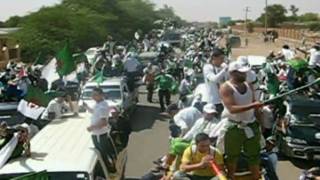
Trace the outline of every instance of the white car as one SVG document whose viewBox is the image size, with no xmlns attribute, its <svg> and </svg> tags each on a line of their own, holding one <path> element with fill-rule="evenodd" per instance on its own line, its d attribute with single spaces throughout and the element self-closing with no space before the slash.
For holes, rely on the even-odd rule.
<svg viewBox="0 0 320 180">
<path fill-rule="evenodd" d="M 100 152 L 95 149 L 91 139 L 91 135 L 86 129 L 90 123 L 90 114 L 85 113 L 77 117 L 72 117 L 65 119 L 58 119 L 51 122 L 42 130 L 32 138 L 30 142 L 31 146 L 31 157 L 22 156 L 11 160 L 0 169 L 0 180 L 16 178 L 22 180 L 21 176 L 32 174 L 36 172 L 45 175 L 49 175 L 48 179 L 57 180 L 95 180 L 100 179 L 117 180 L 124 179 L 125 168 L 127 160 L 127 147 L 117 153 L 115 163 L 117 173 L 110 173 L 104 163 Z M 115 152 L 111 148 L 115 148 L 109 146 L 105 153 Z M 45 178 L 40 178 L 38 174 L 38 178 L 34 177 L 29 177 L 29 179 L 47 179 Z"/>
<path fill-rule="evenodd" d="M 102 89 L 105 95 L 105 98 L 111 108 L 115 108 L 118 111 L 127 113 L 131 113 L 134 108 L 136 107 L 137 101 L 137 94 L 139 93 L 133 92 L 129 92 L 129 90 L 125 81 L 122 77 L 115 77 L 106 80 L 100 84 L 98 86 L 98 83 L 93 81 L 94 82 L 89 82 L 85 84 L 82 91 L 79 103 L 80 108 L 80 112 L 84 110 L 83 105 L 84 101 L 89 107 L 93 108 L 95 104 L 95 102 L 91 97 L 94 88 L 99 87 Z"/>
<path fill-rule="evenodd" d="M 267 59 L 266 61 L 266 57 L 262 56 L 257 56 L 249 55 L 251 56 L 247 56 L 249 64 L 251 67 L 251 69 L 255 71 L 256 72 L 257 72 L 261 69 L 262 69 L 263 64 L 266 63 Z"/>
</svg>

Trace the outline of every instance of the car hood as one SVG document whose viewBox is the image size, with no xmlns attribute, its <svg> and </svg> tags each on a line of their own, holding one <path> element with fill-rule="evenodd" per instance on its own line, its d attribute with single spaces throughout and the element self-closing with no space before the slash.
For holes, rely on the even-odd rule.
<svg viewBox="0 0 320 180">
<path fill-rule="evenodd" d="M 123 102 L 119 99 L 115 100 L 112 100 L 108 99 L 110 100 L 106 100 L 109 106 L 109 107 L 113 107 L 120 108 L 122 103 Z M 90 108 L 94 108 L 94 105 L 97 103 L 93 100 L 80 100 L 79 103 L 80 107 L 83 103 L 84 101 Z"/>
<path fill-rule="evenodd" d="M 316 134 L 320 132 L 320 131 L 319 127 L 313 126 L 307 126 L 300 125 L 298 126 L 294 125 L 290 125 L 288 129 L 288 133 L 287 135 L 293 138 L 301 139 L 305 140 L 311 145 L 320 145 L 320 139 L 318 139 L 316 138 Z"/>
</svg>

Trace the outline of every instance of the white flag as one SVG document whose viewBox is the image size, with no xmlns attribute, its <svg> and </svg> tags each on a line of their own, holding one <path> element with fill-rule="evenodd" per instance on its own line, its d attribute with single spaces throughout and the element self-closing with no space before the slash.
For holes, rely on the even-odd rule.
<svg viewBox="0 0 320 180">
<path fill-rule="evenodd" d="M 18 143 L 18 133 L 15 133 L 13 137 L 11 139 L 0 151 L 0 169 L 2 168 L 11 156 Z"/>
<path fill-rule="evenodd" d="M 44 67 L 42 71 L 41 78 L 43 78 L 47 80 L 48 82 L 48 89 L 50 89 L 52 83 L 60 78 L 59 75 L 56 70 L 56 66 L 57 62 L 56 58 L 53 59 Z"/>
<path fill-rule="evenodd" d="M 37 120 L 44 111 L 47 108 L 39 106 L 30 102 L 24 101 L 26 100 L 21 100 L 19 103 L 18 107 L 18 111 L 24 115 L 24 116 L 32 119 Z"/>
</svg>

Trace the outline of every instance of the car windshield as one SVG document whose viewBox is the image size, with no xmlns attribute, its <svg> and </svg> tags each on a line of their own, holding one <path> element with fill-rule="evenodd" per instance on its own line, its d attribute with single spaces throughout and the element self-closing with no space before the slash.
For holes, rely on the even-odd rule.
<svg viewBox="0 0 320 180">
<path fill-rule="evenodd" d="M 40 176 L 44 176 L 48 175 L 49 177 L 49 179 L 68 180 L 72 179 L 83 180 L 89 179 L 89 174 L 84 172 L 49 172 L 47 173 L 45 172 L 40 174 L 40 172 L 38 175 L 34 174 L 30 174 L 30 175 L 23 173 L 25 174 L 6 174 L 0 175 L 0 179 L 3 180 L 9 180 L 13 178 L 21 177 L 22 175 L 26 179 L 35 179 Z M 29 176 L 27 177 L 24 176 Z M 34 176 L 36 177 L 33 177 Z"/>
<path fill-rule="evenodd" d="M 121 95 L 120 86 L 101 86 L 102 89 L 104 93 L 106 99 L 116 100 L 117 99 L 121 99 Z M 93 90 L 94 89 L 90 87 L 86 87 L 82 95 L 82 99 L 85 100 L 90 100 L 92 95 Z"/>
<path fill-rule="evenodd" d="M 307 115 L 303 113 L 294 113 L 296 114 L 292 114 L 294 118 L 295 121 L 298 122 L 306 124 L 313 124 L 317 122 L 320 122 L 320 116 L 319 116 L 320 114 L 313 114 Z"/>
</svg>

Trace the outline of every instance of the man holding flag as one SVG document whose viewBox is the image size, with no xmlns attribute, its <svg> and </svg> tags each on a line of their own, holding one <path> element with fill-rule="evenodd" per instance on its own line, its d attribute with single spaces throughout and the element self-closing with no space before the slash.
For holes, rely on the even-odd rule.
<svg viewBox="0 0 320 180">
<path fill-rule="evenodd" d="M 223 176 L 219 170 L 222 170 L 224 166 L 222 165 L 224 164 L 223 159 L 223 155 L 216 149 L 210 146 L 211 142 L 209 136 L 204 133 L 199 133 L 195 138 L 196 143 L 190 146 L 184 151 L 182 159 L 182 163 L 180 167 L 180 171 L 174 175 L 174 179 L 180 180 L 181 179 L 187 178 L 191 180 L 209 180 L 217 176 Z M 214 162 L 214 164 L 217 164 L 217 168 L 219 172 L 214 172 L 211 168 L 211 162 Z"/>
<path fill-rule="evenodd" d="M 228 120 L 225 127 L 226 130 L 224 138 L 224 147 L 227 160 L 228 175 L 230 179 L 235 180 L 235 173 L 237 166 L 237 162 L 240 156 L 242 149 L 248 157 L 248 162 L 250 170 L 252 173 L 252 179 L 256 180 L 260 179 L 260 172 L 259 168 L 260 162 L 260 139 L 261 135 L 260 126 L 256 119 L 259 119 L 258 109 L 263 106 L 263 104 L 255 100 L 255 97 L 253 87 L 246 82 L 246 74 L 250 69 L 247 67 L 242 65 L 238 62 L 231 62 L 229 68 L 230 80 L 223 84 L 220 90 L 220 94 L 225 108 L 223 112 L 223 117 L 226 117 Z"/>
<path fill-rule="evenodd" d="M 63 92 L 59 92 L 61 93 L 57 93 L 57 97 L 56 98 L 51 100 L 48 105 L 41 117 L 41 119 L 36 121 L 36 125 L 41 129 L 44 127 L 53 120 L 56 119 L 62 118 L 64 113 L 69 111 L 73 111 L 73 104 L 71 100 L 71 96 L 67 95 Z M 68 104 L 68 105 L 64 102 L 66 101 Z"/>
</svg>

